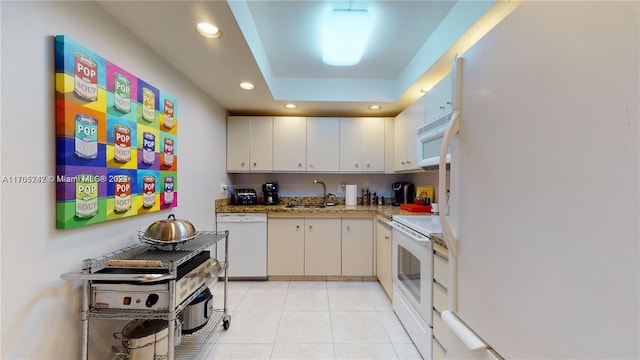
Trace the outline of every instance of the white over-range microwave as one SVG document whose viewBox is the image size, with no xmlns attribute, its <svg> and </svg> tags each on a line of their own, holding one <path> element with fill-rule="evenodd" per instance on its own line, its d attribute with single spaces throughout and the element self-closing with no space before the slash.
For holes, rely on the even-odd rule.
<svg viewBox="0 0 640 360">
<path fill-rule="evenodd" d="M 422 126 L 417 129 L 417 154 L 418 166 L 425 168 L 438 166 L 441 149 L 444 135 L 452 119 L 452 113 L 449 112 Z M 445 163 L 450 164 L 450 151 L 448 150 Z"/>
</svg>

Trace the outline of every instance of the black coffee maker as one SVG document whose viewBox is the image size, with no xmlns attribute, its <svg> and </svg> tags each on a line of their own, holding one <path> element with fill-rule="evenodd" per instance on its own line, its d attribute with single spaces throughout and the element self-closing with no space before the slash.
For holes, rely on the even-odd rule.
<svg viewBox="0 0 640 360">
<path fill-rule="evenodd" d="M 412 183 L 404 182 L 396 182 L 392 184 L 392 206 L 398 206 L 402 204 L 412 203 L 415 196 L 415 188 Z"/>
<path fill-rule="evenodd" d="M 269 182 L 271 183 L 266 183 L 262 185 L 263 197 L 264 201 L 263 199 L 265 205 L 276 205 L 279 203 L 278 194 L 278 183 L 276 182 Z"/>
</svg>

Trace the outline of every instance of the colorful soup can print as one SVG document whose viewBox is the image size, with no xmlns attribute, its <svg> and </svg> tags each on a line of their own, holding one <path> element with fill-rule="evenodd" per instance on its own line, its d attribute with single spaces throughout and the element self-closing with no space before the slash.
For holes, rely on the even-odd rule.
<svg viewBox="0 0 640 360">
<path fill-rule="evenodd" d="M 155 95 L 153 91 L 147 88 L 143 87 L 142 91 L 143 99 L 142 114 L 142 118 L 148 122 L 153 122 L 155 118 Z"/>
<path fill-rule="evenodd" d="M 170 100 L 165 98 L 164 103 L 164 124 L 165 128 L 170 129 L 174 128 L 174 103 Z"/>
<path fill-rule="evenodd" d="M 164 178 L 164 204 L 166 205 L 170 205 L 173 203 L 174 199 L 174 178 L 171 176 L 167 176 L 165 177 Z"/>
<path fill-rule="evenodd" d="M 149 165 L 154 164 L 155 160 L 155 135 L 150 132 L 143 132 L 143 163 Z"/>
<path fill-rule="evenodd" d="M 74 65 L 74 94 L 80 99 L 88 101 L 95 101 L 98 97 L 98 86 L 97 82 L 98 76 L 98 67 L 96 62 L 91 57 L 79 52 L 74 53 L 75 58 Z"/>
<path fill-rule="evenodd" d="M 174 160 L 174 140 L 170 138 L 165 138 L 164 141 L 164 165 L 168 167 L 172 167 Z"/>
<path fill-rule="evenodd" d="M 119 73 L 114 73 L 114 82 L 115 86 L 114 93 L 114 105 L 115 109 L 123 113 L 129 113 L 131 110 L 131 97 L 130 99 L 131 91 L 130 80 L 125 76 Z"/>
<path fill-rule="evenodd" d="M 152 208 L 155 204 L 155 191 L 156 193 L 155 184 L 155 176 L 143 176 L 143 208 Z"/>
<path fill-rule="evenodd" d="M 75 154 L 82 159 L 96 159 L 98 155 L 98 123 L 96 119 L 88 115 L 82 114 L 75 114 Z"/>
<path fill-rule="evenodd" d="M 130 176 L 126 175 L 118 175 L 114 177 L 114 184 L 115 188 L 114 195 L 114 212 L 119 213 L 124 213 L 130 210 L 132 205 L 131 196 L 131 180 Z"/>
<path fill-rule="evenodd" d="M 114 126 L 114 160 L 121 163 L 125 163 L 131 161 L 131 129 L 124 125 L 118 124 Z"/>
<path fill-rule="evenodd" d="M 95 216 L 98 212 L 98 176 L 87 174 L 76 175 L 75 182 L 75 217 L 79 219 L 86 219 Z"/>
</svg>

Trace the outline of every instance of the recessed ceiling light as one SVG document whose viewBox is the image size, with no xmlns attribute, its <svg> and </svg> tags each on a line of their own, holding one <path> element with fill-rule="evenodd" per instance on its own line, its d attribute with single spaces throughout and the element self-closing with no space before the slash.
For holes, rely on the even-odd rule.
<svg viewBox="0 0 640 360">
<path fill-rule="evenodd" d="M 210 38 L 217 38 L 221 37 L 221 33 L 219 29 L 215 26 L 209 23 L 203 22 L 196 24 L 196 29 L 199 34 L 205 37 Z"/>
<path fill-rule="evenodd" d="M 370 108 L 368 109 L 373 110 L 380 110 L 383 108 L 379 105 L 372 105 L 368 107 Z"/>
<path fill-rule="evenodd" d="M 245 90 L 253 90 L 255 88 L 253 84 L 248 82 L 242 82 L 241 84 L 240 82 L 240 87 Z"/>
<path fill-rule="evenodd" d="M 288 109 L 296 109 L 297 107 L 297 105 L 290 103 L 291 104 L 287 104 L 284 106 Z"/>
</svg>

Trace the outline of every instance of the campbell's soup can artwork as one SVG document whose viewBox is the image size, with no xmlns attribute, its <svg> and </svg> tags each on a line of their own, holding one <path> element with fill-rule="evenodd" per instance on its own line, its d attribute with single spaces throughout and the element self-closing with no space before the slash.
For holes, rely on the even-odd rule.
<svg viewBox="0 0 640 360">
<path fill-rule="evenodd" d="M 149 165 L 154 164 L 155 160 L 155 135 L 150 132 L 143 132 L 143 163 Z"/>
<path fill-rule="evenodd" d="M 164 176 L 164 204 L 167 205 L 171 205 L 174 201 L 174 177 L 170 176 L 166 176 L 165 178 Z"/>
<path fill-rule="evenodd" d="M 165 128 L 170 129 L 174 127 L 174 102 L 168 99 L 164 99 L 164 124 Z"/>
<path fill-rule="evenodd" d="M 155 176 L 143 176 L 143 208 L 152 208 L 155 204 L 155 191 L 156 193 L 155 184 Z"/>
<path fill-rule="evenodd" d="M 114 177 L 114 212 L 119 213 L 124 213 L 130 210 L 132 205 L 131 194 L 131 180 L 130 176 L 126 175 L 118 175 Z"/>
<path fill-rule="evenodd" d="M 96 159 L 98 156 L 98 123 L 96 119 L 88 115 L 82 114 L 75 114 L 75 155 L 83 159 Z"/>
<path fill-rule="evenodd" d="M 148 122 L 153 122 L 155 118 L 155 93 L 151 90 L 147 88 L 143 88 L 142 91 L 143 99 L 142 114 L 142 118 Z"/>
<path fill-rule="evenodd" d="M 74 94 L 80 99 L 88 101 L 95 101 L 98 97 L 98 86 L 97 82 L 98 76 L 98 65 L 93 59 L 85 54 L 78 52 L 74 53 Z"/>
<path fill-rule="evenodd" d="M 76 175 L 75 182 L 75 217 L 79 219 L 86 219 L 95 216 L 98 212 L 98 187 L 97 176 L 88 174 Z"/>
<path fill-rule="evenodd" d="M 174 160 L 174 140 L 170 138 L 165 138 L 164 141 L 164 165 L 168 167 L 172 167 Z"/>
<path fill-rule="evenodd" d="M 131 129 L 124 125 L 118 124 L 114 126 L 114 160 L 121 163 L 125 163 L 131 161 Z"/>
<path fill-rule="evenodd" d="M 129 79 L 125 76 L 119 73 L 114 73 L 114 82 L 115 86 L 114 91 L 114 105 L 115 109 L 123 113 L 129 113 L 131 110 L 131 83 Z"/>
</svg>

